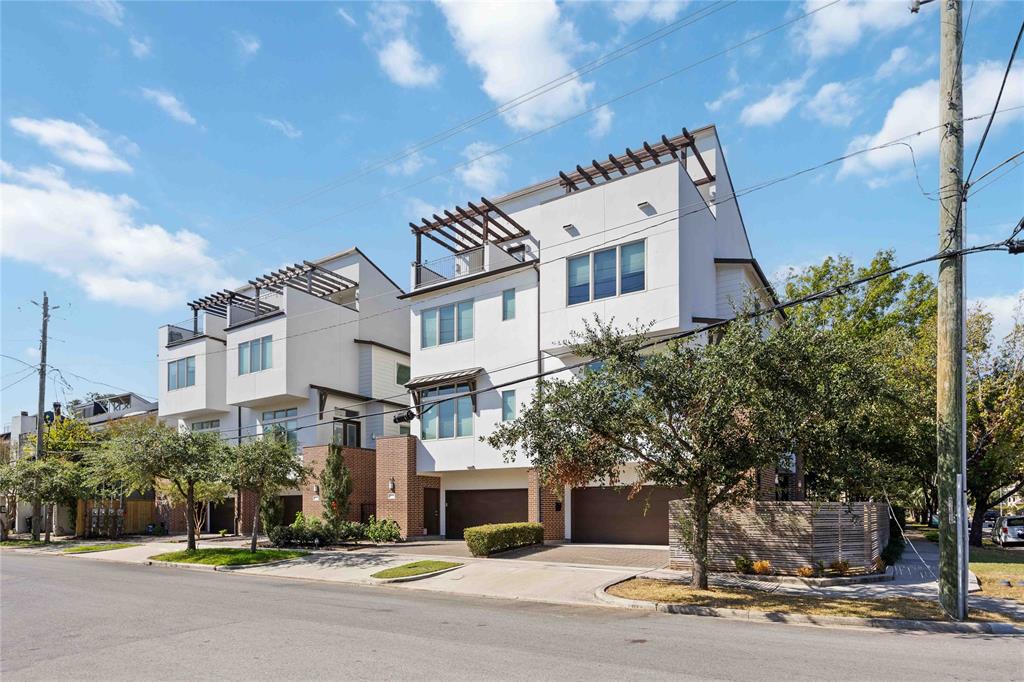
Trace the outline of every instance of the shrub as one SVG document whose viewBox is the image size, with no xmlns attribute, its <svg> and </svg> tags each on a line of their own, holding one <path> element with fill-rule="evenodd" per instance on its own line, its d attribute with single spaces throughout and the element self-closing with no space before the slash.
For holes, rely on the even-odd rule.
<svg viewBox="0 0 1024 682">
<path fill-rule="evenodd" d="M 384 542 L 397 542 L 400 538 L 400 528 L 397 522 L 391 519 L 382 519 L 378 520 L 371 515 L 365 528 L 365 536 L 370 540 L 377 544 Z"/>
<path fill-rule="evenodd" d="M 221 537 L 226 537 L 227 533 L 228 533 L 227 529 L 221 529 L 217 532 L 220 536 Z"/>
<path fill-rule="evenodd" d="M 365 538 L 367 529 L 365 525 L 358 522 L 340 521 L 336 530 L 336 537 L 337 541 L 346 541 L 359 540 Z"/>
<path fill-rule="evenodd" d="M 473 556 L 485 556 L 513 548 L 535 544 L 543 543 L 543 526 L 539 523 L 517 522 L 519 523 L 489 524 L 464 529 L 464 537 L 467 545 Z"/>
<path fill-rule="evenodd" d="M 817 571 L 813 566 L 803 566 L 797 569 L 797 576 L 804 578 L 810 578 L 815 576 Z"/>
<path fill-rule="evenodd" d="M 888 564 L 886 563 L 885 559 L 880 556 L 874 559 L 872 563 L 873 569 L 875 573 L 884 573 Z"/>
<path fill-rule="evenodd" d="M 905 547 L 905 543 L 902 537 L 898 535 L 896 536 L 891 536 L 889 541 L 881 553 L 880 558 L 886 566 L 896 564 L 902 556 Z"/>
<path fill-rule="evenodd" d="M 278 525 L 270 528 L 267 533 L 269 541 L 276 546 L 327 546 L 333 544 L 337 541 L 335 532 L 318 518 L 308 518 L 300 511 L 291 525 L 287 526 Z"/>
<path fill-rule="evenodd" d="M 844 560 L 837 560 L 832 562 L 829 566 L 830 570 L 842 576 L 844 576 L 848 574 L 850 570 L 850 565 L 848 561 Z"/>
<path fill-rule="evenodd" d="M 769 560 L 758 560 L 753 563 L 753 568 L 754 572 L 758 575 L 768 575 L 772 573 L 772 568 L 771 564 Z"/>
<path fill-rule="evenodd" d="M 736 557 L 734 560 L 734 566 L 739 573 L 750 574 L 754 572 L 754 562 L 746 557 L 741 555 Z"/>
</svg>

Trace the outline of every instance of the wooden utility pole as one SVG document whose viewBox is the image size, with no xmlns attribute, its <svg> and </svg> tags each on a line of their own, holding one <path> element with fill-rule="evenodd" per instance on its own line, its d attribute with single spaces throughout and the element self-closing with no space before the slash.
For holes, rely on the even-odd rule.
<svg viewBox="0 0 1024 682">
<path fill-rule="evenodd" d="M 959 253 L 939 261 L 937 327 L 937 474 L 939 501 L 939 598 L 945 611 L 959 620 L 967 618 L 965 497 L 966 481 L 966 434 L 964 358 L 965 344 L 964 258 Z M 963 159 L 962 42 L 962 0 L 940 0 L 940 85 L 939 100 L 940 134 L 939 185 L 939 251 L 959 252 L 963 245 L 963 204 L 962 181 Z"/>
<path fill-rule="evenodd" d="M 47 294 L 44 290 L 41 307 L 42 317 L 37 411 L 36 416 L 36 450 L 35 457 L 40 460 L 44 454 L 44 423 L 46 367 L 47 359 L 48 323 L 50 310 Z M 42 524 L 41 513 L 41 502 L 37 496 L 32 502 L 32 539 L 38 542 L 40 535 L 40 529 Z"/>
</svg>

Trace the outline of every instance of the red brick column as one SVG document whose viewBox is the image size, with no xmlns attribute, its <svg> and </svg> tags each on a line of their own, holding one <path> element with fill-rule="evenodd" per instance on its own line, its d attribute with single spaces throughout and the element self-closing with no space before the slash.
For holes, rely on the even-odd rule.
<svg viewBox="0 0 1024 682">
<path fill-rule="evenodd" d="M 540 523 L 544 526 L 544 541 L 549 542 L 565 541 L 565 532 L 564 505 L 557 491 L 551 488 L 541 486 L 535 469 L 530 469 L 528 473 L 528 521 Z"/>
<path fill-rule="evenodd" d="M 423 489 L 428 488 L 440 488 L 440 482 L 438 477 L 416 475 L 416 456 L 417 438 L 413 436 L 395 436 L 391 437 L 378 437 L 376 452 L 376 512 L 378 518 L 388 518 L 398 522 L 402 538 L 425 535 L 423 499 Z M 394 480 L 394 493 L 389 487 Z"/>
<path fill-rule="evenodd" d="M 343 458 L 352 478 L 353 488 L 349 498 L 348 520 L 357 522 L 361 520 L 361 509 L 364 504 L 374 504 L 376 500 L 376 451 L 359 448 L 343 448 Z M 324 506 L 317 491 L 319 484 L 318 479 L 323 470 L 329 451 L 329 446 L 308 446 L 303 449 L 303 462 L 312 469 L 313 475 L 301 489 L 302 497 L 302 510 L 304 515 L 322 518 Z"/>
<path fill-rule="evenodd" d="M 242 490 L 240 498 L 236 499 L 236 505 L 239 505 L 240 513 L 240 526 L 239 533 L 242 535 L 251 534 L 254 513 L 257 500 L 257 496 L 255 492 L 250 490 Z M 261 533 L 265 533 L 266 529 L 260 528 Z"/>
</svg>

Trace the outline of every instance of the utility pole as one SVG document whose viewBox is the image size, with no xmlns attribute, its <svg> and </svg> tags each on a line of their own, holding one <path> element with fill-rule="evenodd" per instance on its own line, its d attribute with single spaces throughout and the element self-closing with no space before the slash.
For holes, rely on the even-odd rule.
<svg viewBox="0 0 1024 682">
<path fill-rule="evenodd" d="M 44 423 L 46 367 L 47 359 L 48 324 L 50 311 L 47 293 L 44 290 L 41 307 L 42 317 L 38 394 L 36 421 L 36 459 L 41 459 L 44 454 Z M 41 502 L 37 497 L 33 500 L 32 519 L 32 537 L 34 541 L 39 541 L 41 522 Z"/>
</svg>

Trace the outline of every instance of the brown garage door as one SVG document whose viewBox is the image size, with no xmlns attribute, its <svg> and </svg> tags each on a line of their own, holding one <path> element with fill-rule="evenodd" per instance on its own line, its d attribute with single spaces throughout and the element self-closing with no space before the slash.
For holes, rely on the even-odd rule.
<svg viewBox="0 0 1024 682">
<path fill-rule="evenodd" d="M 571 495 L 571 534 L 573 542 L 668 545 L 668 501 L 685 497 L 683 489 L 667 486 L 645 486 L 630 500 L 628 490 L 610 487 L 595 487 L 573 488 Z"/>
<path fill-rule="evenodd" d="M 495 489 L 493 490 L 448 490 L 445 495 L 446 515 L 446 528 L 445 537 L 449 539 L 462 539 L 465 528 L 488 523 L 527 522 L 527 489 Z"/>
</svg>

